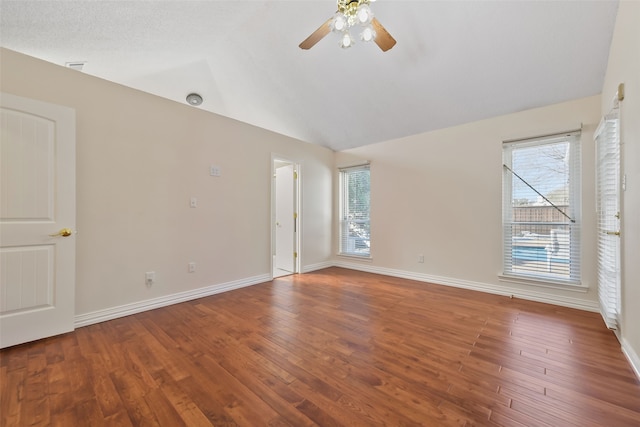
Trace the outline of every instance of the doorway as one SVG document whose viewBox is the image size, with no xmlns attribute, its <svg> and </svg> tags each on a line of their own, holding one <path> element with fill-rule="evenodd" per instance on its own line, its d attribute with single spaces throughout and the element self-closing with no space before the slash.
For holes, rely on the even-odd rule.
<svg viewBox="0 0 640 427">
<path fill-rule="evenodd" d="M 299 272 L 299 225 L 300 221 L 299 212 L 299 169 L 299 165 L 290 160 L 273 156 L 272 162 L 272 274 L 273 278 L 281 277 Z"/>
</svg>

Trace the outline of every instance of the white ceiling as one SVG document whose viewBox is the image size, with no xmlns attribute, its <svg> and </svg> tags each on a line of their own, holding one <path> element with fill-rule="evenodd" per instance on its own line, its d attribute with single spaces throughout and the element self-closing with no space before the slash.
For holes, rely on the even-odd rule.
<svg viewBox="0 0 640 427">
<path fill-rule="evenodd" d="M 397 41 L 397 45 L 385 54 L 374 44 L 361 43 L 347 50 L 340 49 L 336 34 L 330 34 L 309 51 L 300 50 L 297 45 L 336 11 L 336 0 L 266 1 L 185 1 L 82 1 L 0 0 L 0 40 L 1 46 L 59 64 L 74 61 L 87 61 L 83 72 L 183 103 L 187 94 L 195 91 L 205 98 L 201 108 L 305 141 L 341 150 L 596 94 L 601 92 L 618 1 L 543 1 L 539 0 L 469 1 L 419 1 L 379 0 L 371 5 L 376 16 Z"/>
</svg>

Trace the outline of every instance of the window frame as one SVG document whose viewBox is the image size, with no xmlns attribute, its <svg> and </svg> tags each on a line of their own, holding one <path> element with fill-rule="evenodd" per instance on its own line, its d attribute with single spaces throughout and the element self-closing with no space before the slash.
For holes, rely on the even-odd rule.
<svg viewBox="0 0 640 427">
<path fill-rule="evenodd" d="M 353 257 L 361 259 L 371 259 L 371 248 L 370 244 L 371 240 L 370 225 L 371 204 L 370 197 L 370 180 L 371 176 L 369 163 L 364 164 L 339 168 L 339 213 L 338 236 L 338 256 Z M 348 188 L 347 175 L 351 173 L 361 172 L 366 170 L 369 175 L 369 191 L 368 210 L 366 219 L 360 219 L 356 221 L 362 224 L 366 224 L 369 231 L 369 238 L 367 251 L 356 251 L 354 241 L 354 251 L 349 251 L 344 244 L 345 239 L 344 232 L 349 223 L 355 220 L 347 218 L 350 214 L 347 210 L 348 204 Z"/>
<path fill-rule="evenodd" d="M 501 281 L 546 287 L 574 290 L 584 292 L 588 288 L 582 284 L 581 277 L 582 240 L 581 197 L 582 172 L 581 157 L 581 129 L 557 134 L 546 135 L 538 137 L 515 140 L 503 141 L 502 151 L 503 157 L 502 227 L 503 231 L 502 252 L 502 273 L 498 276 Z M 520 223 L 513 218 L 514 206 L 513 180 L 514 172 L 511 170 L 514 150 L 555 144 L 567 141 L 569 145 L 569 169 L 568 204 L 567 215 L 574 221 L 560 222 L 552 222 L 568 229 L 568 254 L 569 258 L 568 277 L 564 278 L 557 274 L 545 273 L 541 269 L 537 271 L 514 271 L 513 226 Z M 551 223 L 542 221 L 530 221 L 524 223 L 532 226 L 536 224 L 541 225 L 551 226 Z"/>
</svg>

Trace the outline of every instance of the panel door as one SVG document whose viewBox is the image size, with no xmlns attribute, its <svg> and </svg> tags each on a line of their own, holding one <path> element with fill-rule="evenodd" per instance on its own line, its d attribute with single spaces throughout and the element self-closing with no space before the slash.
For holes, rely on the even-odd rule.
<svg viewBox="0 0 640 427">
<path fill-rule="evenodd" d="M 74 329 L 75 272 L 75 111 L 69 108 L 2 93 L 0 99 L 0 348 L 6 347 L 70 331 Z"/>
</svg>

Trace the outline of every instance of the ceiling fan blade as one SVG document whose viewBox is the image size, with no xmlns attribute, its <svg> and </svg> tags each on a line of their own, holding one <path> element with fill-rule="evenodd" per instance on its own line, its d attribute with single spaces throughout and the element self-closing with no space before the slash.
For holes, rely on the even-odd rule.
<svg viewBox="0 0 640 427">
<path fill-rule="evenodd" d="M 376 18 L 373 18 L 372 23 L 373 27 L 376 32 L 375 43 L 379 46 L 381 50 L 385 52 L 390 49 L 396 44 L 396 40 L 392 37 L 382 25 Z"/>
<path fill-rule="evenodd" d="M 323 38 L 331 31 L 330 24 L 332 18 L 330 18 L 323 24 L 298 46 L 302 49 L 309 49 L 312 47 Z"/>
</svg>

